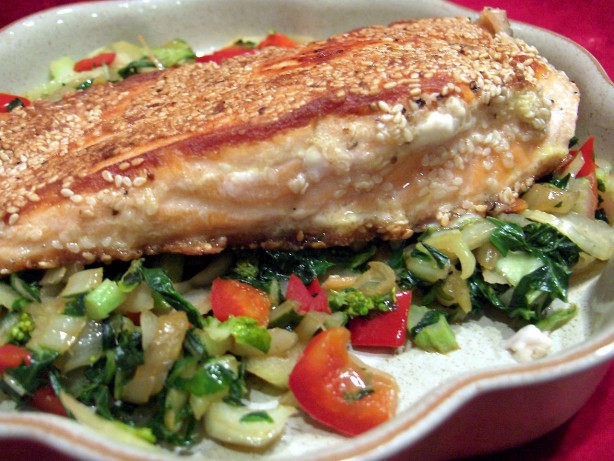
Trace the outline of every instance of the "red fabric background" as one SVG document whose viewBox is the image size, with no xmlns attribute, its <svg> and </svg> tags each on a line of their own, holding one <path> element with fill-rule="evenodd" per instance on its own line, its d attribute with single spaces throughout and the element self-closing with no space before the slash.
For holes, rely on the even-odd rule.
<svg viewBox="0 0 614 461">
<path fill-rule="evenodd" d="M 614 443 L 614 365 L 612 365 L 600 386 L 584 407 L 567 423 L 542 438 L 523 446 L 492 455 L 477 458 L 472 461 L 501 461 L 523 459 L 534 461 L 597 461 L 613 459 L 612 450 Z M 455 0 L 458 4 L 477 10 L 489 6 L 506 9 L 510 18 L 547 28 L 570 38 L 588 49 L 602 64 L 610 78 L 614 80 L 614 55 L 611 51 L 614 47 L 614 3 L 610 0 L 584 0 L 580 2 L 573 0 Z M 0 27 L 31 13 L 47 8 L 72 2 L 68 0 L 38 0 L 20 1 L 2 0 L 0 7 Z M 33 461 L 44 457 L 58 461 L 69 461 L 55 452 L 51 453 L 42 447 L 21 443 L 5 443 L 0 446 L 0 459 L 7 460 Z"/>
</svg>

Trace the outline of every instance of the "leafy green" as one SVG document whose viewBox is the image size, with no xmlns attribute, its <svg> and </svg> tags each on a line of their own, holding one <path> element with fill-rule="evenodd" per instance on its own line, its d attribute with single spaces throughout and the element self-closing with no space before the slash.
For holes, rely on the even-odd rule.
<svg viewBox="0 0 614 461">
<path fill-rule="evenodd" d="M 271 336 L 267 329 L 259 325 L 257 321 L 249 317 L 240 316 L 242 317 L 231 317 L 220 325 L 221 328 L 228 329 L 234 338 L 236 343 L 253 347 L 265 353 L 268 352 L 271 342 Z"/>
<path fill-rule="evenodd" d="M 500 285 L 493 285 L 484 281 L 482 272 L 478 269 L 477 269 L 467 281 L 470 293 L 470 297 L 472 306 L 472 311 L 479 312 L 483 310 L 486 306 L 491 305 L 503 310 L 507 309 L 505 303 L 501 300 L 500 295 L 507 287 Z"/>
<path fill-rule="evenodd" d="M 351 270 L 366 270 L 366 265 L 376 254 L 379 248 L 374 244 L 370 244 L 359 250 L 351 247 L 334 247 L 327 250 L 327 259 L 336 265 L 338 265 Z"/>
<path fill-rule="evenodd" d="M 102 322 L 103 330 L 103 355 L 89 368 L 84 371 L 84 380 L 76 391 L 77 398 L 87 404 L 96 406 L 99 414 L 109 419 L 113 419 L 116 410 L 113 399 L 119 399 L 125 385 L 132 377 L 137 367 L 144 363 L 144 355 L 141 344 L 142 338 L 140 331 L 133 326 L 129 320 L 122 316 L 116 315 Z"/>
<path fill-rule="evenodd" d="M 578 310 L 575 304 L 568 308 L 555 311 L 544 318 L 536 322 L 536 326 L 543 331 L 553 331 L 559 328 L 564 325 L 576 316 Z"/>
<path fill-rule="evenodd" d="M 404 290 L 411 290 L 417 288 L 421 288 L 425 286 L 424 282 L 413 273 L 406 268 L 403 250 L 405 249 L 401 247 L 392 251 L 388 262 L 389 266 L 395 271 L 397 285 Z"/>
<path fill-rule="evenodd" d="M 79 316 L 84 316 L 86 311 L 85 304 L 85 298 L 88 293 L 83 293 L 67 300 L 64 306 L 64 314 L 66 315 L 78 317 Z"/>
<path fill-rule="evenodd" d="M 139 69 L 152 68 L 156 68 L 155 63 L 149 59 L 145 57 L 134 61 L 133 61 L 118 71 L 118 74 L 124 79 L 125 79 L 131 76 L 139 74 Z"/>
<path fill-rule="evenodd" d="M 375 390 L 371 388 L 364 388 L 352 393 L 344 391 L 343 393 L 343 397 L 345 401 L 349 402 L 353 402 L 361 400 L 362 398 L 375 392 Z"/>
<path fill-rule="evenodd" d="M 497 226 L 491 235 L 490 242 L 505 256 L 511 251 L 524 251 L 538 258 L 544 265 L 522 277 L 513 291 L 509 303 L 504 303 L 495 290 L 484 282 L 481 274 L 474 274 L 469 281 L 472 302 L 476 302 L 478 306 L 486 302 L 506 311 L 513 317 L 519 317 L 529 322 L 536 322 L 544 317 L 546 308 L 556 299 L 566 300 L 571 272 L 571 268 L 579 259 L 580 248 L 549 224 L 531 223 L 523 227 L 514 223 L 506 222 L 493 218 L 488 219 Z"/>
<path fill-rule="evenodd" d="M 224 361 L 217 358 L 208 359 L 204 364 L 202 364 L 199 368 L 189 379 L 179 382 L 178 387 L 190 393 L 198 396 L 215 394 L 224 390 L 230 389 L 232 382 L 238 378 L 234 372 L 225 365 Z"/>
<path fill-rule="evenodd" d="M 326 272 L 333 264 L 328 259 L 325 251 L 320 251 L 309 249 L 298 251 L 277 251 L 265 250 L 243 251 L 238 253 L 237 262 L 227 276 L 241 281 L 268 292 L 273 280 L 283 280 L 294 274 L 307 284 Z"/>
<path fill-rule="evenodd" d="M 450 263 L 449 257 L 434 247 L 423 242 L 421 243 L 427 251 L 431 258 L 435 261 L 438 268 L 443 268 Z M 421 254 L 420 250 L 416 248 L 412 253 L 412 255 Z"/>
<path fill-rule="evenodd" d="M 243 415 L 240 419 L 240 423 L 260 422 L 264 422 L 273 423 L 274 421 L 272 417 L 265 411 L 254 411 Z"/>
<path fill-rule="evenodd" d="M 4 373 L 13 378 L 24 390 L 27 394 L 32 395 L 38 389 L 46 384 L 48 380 L 47 375 L 52 368 L 53 361 L 60 355 L 56 352 L 47 350 L 34 350 L 31 354 L 31 360 L 29 365 L 24 363 L 15 368 L 7 369 Z M 3 384 L 3 390 L 8 391 L 10 396 L 15 394 Z"/>
<path fill-rule="evenodd" d="M 143 280 L 143 259 L 139 259 L 132 261 L 128 269 L 122 276 L 118 283 L 119 288 L 125 293 L 132 292 Z"/>
<path fill-rule="evenodd" d="M 40 290 L 36 282 L 28 282 L 15 273 L 10 275 L 10 284 L 12 288 L 24 298 L 28 300 L 28 301 L 41 302 Z"/>
<path fill-rule="evenodd" d="M 8 103 L 6 107 L 9 112 L 13 110 L 18 107 L 25 107 L 23 100 L 17 97 L 14 98 L 16 99 L 14 99 Z"/>
<path fill-rule="evenodd" d="M 162 268 L 146 268 L 142 270 L 144 279 L 155 295 L 157 295 L 165 302 L 175 309 L 186 312 L 189 321 L 194 325 L 202 328 L 205 324 L 202 314 L 175 289 L 171 280 Z"/>
<path fill-rule="evenodd" d="M 562 177 L 551 177 L 548 181 L 548 183 L 558 188 L 562 189 L 566 189 L 571 178 L 571 174 L 567 174 L 566 176 Z"/>
<path fill-rule="evenodd" d="M 243 406 L 243 400 L 246 398 L 248 390 L 245 380 L 246 367 L 247 363 L 246 361 L 242 361 L 239 365 L 239 372 L 237 378 L 231 382 L 229 390 L 229 394 L 222 399 L 227 403 L 231 405 L 238 406 Z"/>
</svg>

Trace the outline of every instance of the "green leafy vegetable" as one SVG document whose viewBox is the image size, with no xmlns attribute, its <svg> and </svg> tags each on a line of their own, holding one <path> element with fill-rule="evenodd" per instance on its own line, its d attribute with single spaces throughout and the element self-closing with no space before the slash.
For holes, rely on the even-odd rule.
<svg viewBox="0 0 614 461">
<path fill-rule="evenodd" d="M 31 356 L 31 362 L 29 365 L 23 364 L 15 368 L 7 369 L 5 373 L 16 381 L 28 395 L 32 395 L 38 389 L 46 384 L 48 379 L 47 375 L 52 366 L 53 361 L 58 357 L 59 353 L 46 350 L 33 350 Z M 8 386 L 4 381 L 0 381 L 3 390 L 8 394 L 15 396 L 15 391 Z M 17 399 L 22 397 L 18 394 Z"/>
<path fill-rule="evenodd" d="M 240 422 L 242 423 L 261 422 L 274 423 L 273 418 L 265 411 L 254 411 L 244 415 L 240 418 Z"/>
<path fill-rule="evenodd" d="M 171 280 L 162 268 L 147 268 L 142 270 L 144 279 L 153 292 L 161 298 L 165 302 L 175 309 L 186 312 L 189 321 L 194 325 L 202 328 L 205 324 L 202 314 L 175 289 Z"/>
</svg>

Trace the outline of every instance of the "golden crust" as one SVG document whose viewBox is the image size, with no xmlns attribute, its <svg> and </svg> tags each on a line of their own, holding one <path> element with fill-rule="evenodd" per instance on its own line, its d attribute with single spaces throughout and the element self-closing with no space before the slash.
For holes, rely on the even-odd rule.
<svg viewBox="0 0 614 461">
<path fill-rule="evenodd" d="M 190 66 L 134 77 L 116 85 L 109 84 L 71 95 L 58 102 L 39 102 L 27 109 L 14 111 L 9 120 L 0 122 L 0 214 L 5 221 L 45 192 L 46 200 L 64 199 L 59 190 L 93 190 L 109 186 L 100 174 L 105 170 L 133 179 L 145 170 L 131 166 L 135 159 L 143 158 L 152 168 L 168 146 L 178 147 L 184 155 L 213 155 L 219 144 L 238 143 L 250 139 L 267 138 L 282 130 L 306 124 L 329 113 L 358 112 L 367 110 L 371 102 L 409 97 L 420 103 L 432 96 L 459 94 L 466 99 L 472 99 L 500 85 L 531 85 L 535 74 L 545 67 L 534 50 L 520 42 L 494 36 L 465 19 L 437 18 L 427 20 L 400 22 L 388 27 L 368 27 L 293 49 L 271 49 L 252 55 L 228 61 L 222 67 L 211 64 Z M 120 169 L 128 161 L 130 168 Z"/>
<path fill-rule="evenodd" d="M 437 107 L 453 96 L 470 106 L 485 105 L 505 88 L 520 91 L 533 88 L 554 71 L 535 49 L 504 34 L 493 34 L 464 18 L 433 18 L 364 28 L 292 49 L 269 48 L 254 54 L 231 59 L 219 66 L 212 63 L 191 65 L 132 77 L 120 83 L 97 86 L 69 95 L 57 102 L 40 101 L 27 108 L 19 108 L 0 121 L 0 216 L 4 223 L 0 242 L 11 226 L 28 223 L 30 216 L 39 215 L 54 207 L 62 210 L 97 201 L 103 193 L 128 196 L 130 191 L 172 177 L 167 171 L 196 159 L 214 162 L 234 146 L 256 145 L 316 124 L 328 116 L 351 119 L 402 103 L 405 117 L 426 107 Z M 128 258 L 161 251 L 204 253 L 218 251 L 230 243 L 275 246 L 282 242 L 291 247 L 347 242 L 355 236 L 366 238 L 381 233 L 395 239 L 410 235 L 415 223 L 406 222 L 401 225 L 372 223 L 349 232 L 329 233 L 319 238 L 316 225 L 309 238 L 288 237 L 309 229 L 285 229 L 283 235 L 251 234 L 245 229 L 213 236 L 196 226 L 193 234 L 181 237 L 173 236 L 110 251 L 94 246 L 85 258 L 80 251 L 51 250 L 46 256 L 31 256 L 1 264 L 5 271 L 28 267 L 47 267 L 77 259 L 88 261 L 110 257 Z M 70 220 L 82 216 L 73 209 Z M 240 155 L 248 155 L 249 149 L 239 149 Z"/>
</svg>

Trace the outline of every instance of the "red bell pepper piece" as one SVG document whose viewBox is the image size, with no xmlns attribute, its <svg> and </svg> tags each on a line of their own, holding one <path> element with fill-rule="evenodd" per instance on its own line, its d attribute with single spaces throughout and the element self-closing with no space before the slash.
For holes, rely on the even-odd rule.
<svg viewBox="0 0 614 461">
<path fill-rule="evenodd" d="M 40 388 L 32 395 L 32 405 L 39 410 L 44 412 L 66 417 L 68 416 L 66 411 L 63 405 L 51 386 L 47 385 Z"/>
<path fill-rule="evenodd" d="M 577 155 L 581 155 L 584 161 L 576 176 L 577 178 L 584 177 L 589 181 L 593 194 L 594 209 L 597 209 L 599 201 L 599 196 L 596 172 L 597 164 L 596 166 L 594 155 L 594 137 L 590 136 L 578 150 L 570 151 L 571 159 L 575 158 Z"/>
<path fill-rule="evenodd" d="M 394 379 L 390 375 L 372 368 L 358 361 L 347 349 L 350 338 L 350 332 L 341 326 L 318 333 L 308 344 L 289 376 L 289 387 L 302 408 L 313 418 L 336 431 L 348 435 L 358 435 L 390 419 L 396 411 L 398 387 Z"/>
<path fill-rule="evenodd" d="M 348 328 L 351 333 L 351 343 L 355 346 L 382 347 L 399 347 L 405 344 L 407 331 L 407 320 L 412 297 L 411 291 L 404 291 L 396 294 L 397 306 L 395 310 L 381 313 L 371 318 L 359 317 L 355 317 L 348 322 Z"/>
<path fill-rule="evenodd" d="M 569 152 L 573 159 L 576 155 L 581 154 L 584 161 L 583 165 L 578 172 L 576 176 L 579 177 L 585 177 L 595 172 L 596 166 L 594 155 L 594 137 L 590 136 L 580 148 L 581 149 Z"/>
<path fill-rule="evenodd" d="M 112 64 L 115 59 L 116 55 L 115 53 L 101 53 L 91 58 L 86 58 L 79 61 L 74 64 L 73 70 L 76 72 L 80 72 L 87 71 L 106 65 L 108 66 Z"/>
<path fill-rule="evenodd" d="M 296 42 L 291 39 L 287 36 L 277 32 L 269 34 L 258 44 L 257 48 L 260 49 L 267 47 L 272 46 L 287 48 L 294 48 L 297 46 Z"/>
<path fill-rule="evenodd" d="M 29 100 L 23 97 L 4 93 L 0 93 L 0 113 L 7 113 L 11 111 L 12 107 L 20 102 L 25 106 L 32 104 Z"/>
<path fill-rule="evenodd" d="M 289 279 L 288 286 L 286 293 L 286 299 L 291 299 L 299 302 L 300 304 L 296 311 L 300 314 L 304 314 L 311 311 L 331 313 L 328 303 L 328 299 L 325 292 L 322 289 L 317 278 L 306 287 L 299 277 L 292 273 Z"/>
<path fill-rule="evenodd" d="M 17 368 L 22 364 L 31 365 L 31 352 L 22 347 L 10 344 L 6 344 L 0 347 L 0 373 L 4 372 L 6 369 Z"/>
<path fill-rule="evenodd" d="M 213 282 L 210 295 L 212 310 L 217 319 L 221 321 L 226 321 L 231 316 L 237 317 L 242 316 L 246 316 L 257 320 L 260 325 L 264 326 L 268 325 L 270 305 L 270 299 L 267 293 L 243 282 L 231 279 L 224 279 L 216 278 Z"/>
<path fill-rule="evenodd" d="M 224 60 L 237 56 L 245 54 L 249 54 L 254 52 L 254 48 L 248 47 L 243 46 L 239 44 L 235 44 L 224 48 L 207 55 L 201 56 L 196 58 L 196 62 L 214 62 L 220 64 Z"/>
</svg>

